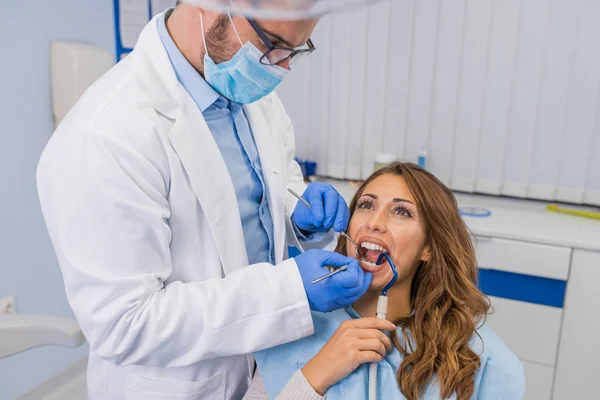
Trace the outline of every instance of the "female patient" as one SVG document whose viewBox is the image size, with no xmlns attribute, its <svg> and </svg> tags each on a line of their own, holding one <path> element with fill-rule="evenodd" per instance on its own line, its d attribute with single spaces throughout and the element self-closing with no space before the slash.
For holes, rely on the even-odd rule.
<svg viewBox="0 0 600 400">
<path fill-rule="evenodd" d="M 524 393 L 523 366 L 492 330 L 483 324 L 489 309 L 488 299 L 477 289 L 477 266 L 474 252 L 467 229 L 460 216 L 453 193 L 432 175 L 413 164 L 395 163 L 374 173 L 358 190 L 350 205 L 351 217 L 348 234 L 360 245 L 359 249 L 341 237 L 337 248 L 338 252 L 358 258 L 363 269 L 373 275 L 369 291 L 351 308 L 326 314 L 314 313 L 315 334 L 310 337 L 257 353 L 258 372 L 245 399 L 345 399 L 368 399 L 368 362 L 378 362 L 378 399 L 500 399 L 504 400 L 521 399 Z M 400 275 L 396 283 L 389 291 L 388 322 L 373 318 L 381 291 L 391 279 L 392 271 L 388 264 L 375 265 L 382 250 L 390 254 Z M 392 331 L 391 340 L 380 329 Z"/>
</svg>

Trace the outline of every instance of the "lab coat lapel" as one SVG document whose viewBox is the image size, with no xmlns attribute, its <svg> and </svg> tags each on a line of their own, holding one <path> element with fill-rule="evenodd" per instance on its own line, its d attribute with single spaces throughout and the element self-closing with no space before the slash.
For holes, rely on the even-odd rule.
<svg viewBox="0 0 600 400">
<path fill-rule="evenodd" d="M 279 132 L 272 132 L 271 127 L 266 118 L 259 101 L 245 106 L 244 109 L 250 123 L 259 154 L 262 167 L 263 175 L 267 189 L 268 200 L 274 227 L 274 238 L 275 258 L 277 263 L 282 262 L 285 252 L 285 231 L 285 218 L 284 187 L 282 169 L 279 156 L 274 145 L 274 136 Z"/>
<path fill-rule="evenodd" d="M 184 166 L 203 211 L 207 219 L 223 265 L 224 273 L 228 274 L 234 270 L 249 265 L 235 190 L 225 162 L 201 113 L 194 101 L 179 83 L 157 29 L 158 15 L 144 29 L 132 54 L 133 65 L 139 78 L 138 83 L 140 94 L 139 100 L 141 104 L 146 104 L 171 120 L 175 119 L 175 124 L 169 134 L 169 139 Z"/>
<path fill-rule="evenodd" d="M 184 89 L 180 88 L 180 100 L 181 108 L 175 124 L 170 134 L 170 141 L 181 160 L 205 215 L 208 220 L 226 275 L 248 264 L 248 260 L 235 190 L 225 162 L 213 137 L 200 111 L 190 96 Z"/>
</svg>

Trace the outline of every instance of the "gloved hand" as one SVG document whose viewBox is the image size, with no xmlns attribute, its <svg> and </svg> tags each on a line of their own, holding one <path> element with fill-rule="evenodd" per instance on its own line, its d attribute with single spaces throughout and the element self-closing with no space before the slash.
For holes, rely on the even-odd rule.
<svg viewBox="0 0 600 400">
<path fill-rule="evenodd" d="M 340 254 L 321 250 L 312 249 L 294 258 L 298 266 L 300 272 L 311 310 L 322 312 L 329 312 L 350 306 L 366 292 L 372 282 L 372 273 L 366 273 L 361 269 L 357 260 Z M 330 272 L 324 266 L 341 267 L 345 265 L 349 265 L 348 269 L 315 284 L 311 284 L 314 280 Z"/>
<path fill-rule="evenodd" d="M 336 232 L 346 231 L 348 225 L 350 214 L 349 208 L 341 195 L 329 184 L 318 182 L 314 182 L 309 185 L 301 197 L 311 205 L 311 209 L 303 203 L 299 201 L 292 215 L 292 220 L 299 229 L 312 233 L 317 232 L 327 232 L 333 227 Z"/>
</svg>

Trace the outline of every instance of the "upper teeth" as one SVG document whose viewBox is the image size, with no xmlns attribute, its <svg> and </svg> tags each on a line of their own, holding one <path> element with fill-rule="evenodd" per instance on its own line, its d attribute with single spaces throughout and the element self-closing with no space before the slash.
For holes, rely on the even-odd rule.
<svg viewBox="0 0 600 400">
<path fill-rule="evenodd" d="M 361 247 L 365 248 L 369 250 L 373 250 L 382 252 L 386 253 L 387 251 L 387 250 L 380 246 L 376 244 L 368 242 L 363 242 L 362 244 L 361 242 Z"/>
</svg>

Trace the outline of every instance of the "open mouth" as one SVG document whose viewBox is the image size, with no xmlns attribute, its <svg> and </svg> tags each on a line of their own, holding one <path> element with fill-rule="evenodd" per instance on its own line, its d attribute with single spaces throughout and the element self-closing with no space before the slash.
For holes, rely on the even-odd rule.
<svg viewBox="0 0 600 400">
<path fill-rule="evenodd" d="M 359 242 L 359 246 L 357 249 L 357 257 L 360 262 L 365 266 L 371 268 L 377 268 L 382 266 L 387 263 L 387 260 L 383 260 L 381 265 L 376 264 L 378 259 L 382 253 L 389 253 L 389 250 L 385 244 L 379 241 L 376 241 L 372 239 L 365 238 Z"/>
</svg>

